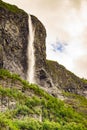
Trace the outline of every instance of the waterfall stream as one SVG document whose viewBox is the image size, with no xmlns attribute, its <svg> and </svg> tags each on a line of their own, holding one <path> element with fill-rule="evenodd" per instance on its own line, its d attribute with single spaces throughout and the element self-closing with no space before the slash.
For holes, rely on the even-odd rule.
<svg viewBox="0 0 87 130">
<path fill-rule="evenodd" d="M 34 39 L 34 29 L 32 25 L 32 22 L 30 14 L 29 17 L 28 24 L 29 28 L 29 32 L 28 45 L 28 68 L 27 77 L 27 81 L 29 81 L 29 83 L 35 83 L 35 79 L 34 77 L 35 73 L 34 75 L 35 70 L 34 65 L 35 65 L 35 61 L 34 50 L 34 43 L 33 45 Z"/>
</svg>

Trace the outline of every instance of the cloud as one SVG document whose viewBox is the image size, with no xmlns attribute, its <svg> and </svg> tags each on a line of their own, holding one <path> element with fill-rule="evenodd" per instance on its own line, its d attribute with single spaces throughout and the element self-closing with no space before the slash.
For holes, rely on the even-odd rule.
<svg viewBox="0 0 87 130">
<path fill-rule="evenodd" d="M 73 1 L 69 1 L 71 2 L 71 6 L 75 8 L 76 9 L 80 9 L 81 7 L 81 1 L 83 0 L 71 0 Z"/>
<path fill-rule="evenodd" d="M 83 77 L 87 77 L 87 54 L 85 55 L 84 55 L 80 57 L 77 59 L 76 58 L 75 65 L 74 72 L 78 74 L 77 75 L 83 78 Z M 78 66 L 79 66 L 79 67 L 78 68 Z"/>
</svg>

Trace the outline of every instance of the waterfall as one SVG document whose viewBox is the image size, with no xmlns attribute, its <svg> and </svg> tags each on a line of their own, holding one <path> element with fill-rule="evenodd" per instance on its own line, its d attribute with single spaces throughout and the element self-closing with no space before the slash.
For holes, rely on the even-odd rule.
<svg viewBox="0 0 87 130">
<path fill-rule="evenodd" d="M 27 77 L 27 81 L 29 81 L 29 83 L 35 83 L 35 79 L 34 77 L 35 73 L 34 75 L 35 70 L 34 65 L 35 65 L 35 61 L 34 50 L 34 44 L 33 46 L 34 38 L 34 29 L 32 25 L 32 22 L 30 14 L 29 17 L 28 24 L 29 28 L 29 32 L 28 45 L 28 66 Z"/>
</svg>

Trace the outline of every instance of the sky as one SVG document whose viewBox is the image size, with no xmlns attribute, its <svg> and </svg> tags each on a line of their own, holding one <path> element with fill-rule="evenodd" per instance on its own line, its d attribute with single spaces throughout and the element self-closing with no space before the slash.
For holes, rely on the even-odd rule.
<svg viewBox="0 0 87 130">
<path fill-rule="evenodd" d="M 82 78 L 86 78 L 87 80 L 87 30 L 87 0 L 23 0 L 3 0 L 3 1 L 16 5 L 20 8 L 26 11 L 27 13 L 35 15 L 44 25 L 46 29 L 47 33 L 46 44 L 46 49 L 47 59 L 54 60 L 63 65 L 69 70 L 71 71 L 78 76 Z"/>
</svg>

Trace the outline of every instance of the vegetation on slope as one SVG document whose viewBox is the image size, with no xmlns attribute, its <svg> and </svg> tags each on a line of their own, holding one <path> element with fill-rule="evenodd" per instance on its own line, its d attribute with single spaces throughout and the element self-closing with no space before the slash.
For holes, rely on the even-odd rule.
<svg viewBox="0 0 87 130">
<path fill-rule="evenodd" d="M 76 109 L 72 108 L 72 105 L 69 105 L 58 99 L 50 95 L 43 90 L 38 87 L 38 86 L 33 84 L 29 84 L 28 82 L 23 80 L 17 75 L 9 73 L 9 71 L 0 69 L 0 102 L 1 100 L 0 107 L 0 129 L 3 130 L 47 130 L 87 130 L 87 123 L 86 125 L 87 120 L 86 116 L 80 111 L 76 111 Z M 85 105 L 87 104 L 87 101 L 84 97 Z M 79 107 L 79 106 L 80 105 L 76 106 Z M 68 93 L 67 96 L 69 95 Z"/>
<path fill-rule="evenodd" d="M 25 12 L 17 7 L 18 6 L 8 4 L 4 2 L 1 0 L 0 1 L 0 8 L 3 8 L 10 11 L 14 13 L 22 13 Z"/>
<path fill-rule="evenodd" d="M 67 92 L 63 92 L 63 93 L 67 98 L 66 97 L 65 102 L 71 106 L 78 112 L 86 117 L 87 117 L 87 99 L 83 96 L 82 96 L 75 94 Z"/>
<path fill-rule="evenodd" d="M 61 90 L 65 90 L 66 92 L 70 92 L 74 93 L 78 94 L 77 93 L 81 95 L 83 95 L 82 92 L 86 89 L 85 86 L 87 86 L 87 82 L 83 82 L 85 81 L 81 79 L 71 72 L 69 71 L 63 66 L 57 63 L 56 61 L 46 60 L 46 69 L 52 78 L 54 82 L 54 84 L 57 84 L 55 85 L 61 89 Z"/>
</svg>

